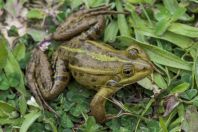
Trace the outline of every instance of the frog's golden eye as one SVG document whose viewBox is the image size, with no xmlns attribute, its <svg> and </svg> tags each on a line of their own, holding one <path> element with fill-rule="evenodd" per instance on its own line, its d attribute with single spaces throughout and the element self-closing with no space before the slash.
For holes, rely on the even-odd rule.
<svg viewBox="0 0 198 132">
<path fill-rule="evenodd" d="M 129 52 L 131 56 L 136 56 L 141 52 L 136 48 L 132 48 L 127 51 Z"/>
<path fill-rule="evenodd" d="M 124 65 L 123 70 L 124 77 L 125 76 L 127 76 L 128 77 L 133 75 L 134 74 L 134 70 L 133 65 L 131 65 L 127 64 L 129 65 Z"/>
</svg>

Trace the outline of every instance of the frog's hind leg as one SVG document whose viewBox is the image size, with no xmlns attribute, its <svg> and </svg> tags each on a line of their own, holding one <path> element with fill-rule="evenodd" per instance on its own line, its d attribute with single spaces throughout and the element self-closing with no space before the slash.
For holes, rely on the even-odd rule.
<svg viewBox="0 0 198 132">
<path fill-rule="evenodd" d="M 105 88 L 101 88 L 97 93 L 92 100 L 90 105 L 91 111 L 91 115 L 92 115 L 96 118 L 97 122 L 101 123 L 105 121 L 107 118 L 105 110 L 105 106 L 107 98 L 108 98 L 114 94 L 116 92 L 112 89 L 108 88 L 104 87 Z"/>
<path fill-rule="evenodd" d="M 43 100 L 50 100 L 54 98 L 60 94 L 65 88 L 69 81 L 70 75 L 67 69 L 66 71 L 67 66 L 64 62 L 66 61 L 64 60 L 58 56 L 55 61 L 55 68 L 54 66 L 55 73 L 53 78 L 53 72 L 47 57 L 40 49 L 37 48 L 33 50 L 32 57 L 27 67 L 26 73 L 26 77 L 28 85 L 30 89 L 34 95 L 38 102 L 48 108 L 47 103 Z"/>
<path fill-rule="evenodd" d="M 95 34 L 99 32 L 103 31 L 105 23 L 104 16 L 104 15 L 117 14 L 126 14 L 126 12 L 122 12 L 114 11 L 110 10 L 110 6 L 102 6 L 98 8 L 88 9 L 86 9 L 80 10 L 70 15 L 61 25 L 57 27 L 56 32 L 53 33 L 51 37 L 52 38 L 55 40 L 67 40 L 74 37 L 79 35 L 82 33 L 87 31 L 88 30 L 93 30 L 89 28 L 91 27 L 95 27 L 96 31 L 93 33 Z M 89 31 L 87 32 L 92 32 L 90 31 Z M 90 37 L 92 37 L 93 35 Z M 96 25 L 98 26 L 95 26 Z"/>
<path fill-rule="evenodd" d="M 43 97 L 40 91 L 36 82 L 37 82 L 35 76 L 36 67 L 38 63 L 39 59 L 38 61 L 38 55 L 41 55 L 38 52 L 37 53 L 35 48 L 33 51 L 33 54 L 31 59 L 26 69 L 26 77 L 28 86 L 30 89 L 30 90 L 38 102 L 40 104 L 45 108 L 54 113 L 58 116 L 58 115 L 48 104 Z"/>
</svg>

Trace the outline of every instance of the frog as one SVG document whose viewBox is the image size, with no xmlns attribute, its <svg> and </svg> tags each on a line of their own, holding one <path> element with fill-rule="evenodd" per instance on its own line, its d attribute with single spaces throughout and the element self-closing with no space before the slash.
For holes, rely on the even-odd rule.
<svg viewBox="0 0 198 132">
<path fill-rule="evenodd" d="M 122 50 L 115 49 L 114 47 L 99 40 L 99 39 L 103 32 L 106 24 L 105 15 L 116 14 L 116 11 L 110 10 L 108 6 L 99 7 L 90 9 L 82 9 L 71 14 L 63 23 L 59 25 L 54 33 L 50 35 L 51 39 L 64 42 L 55 50 L 50 61 L 44 50 L 41 50 L 41 44 L 33 50 L 31 58 L 27 66 L 26 73 L 26 77 L 28 86 L 38 101 L 48 107 L 48 104 L 44 101 L 49 101 L 54 99 L 65 90 L 71 80 L 73 79 L 84 87 L 97 91 L 90 103 L 90 115 L 94 116 L 97 122 L 102 123 L 108 120 L 111 116 L 107 114 L 105 109 L 106 101 L 118 91 L 126 86 L 134 83 L 144 78 L 153 72 L 153 67 L 149 58 L 142 48 L 133 44 L 126 49 Z"/>
</svg>

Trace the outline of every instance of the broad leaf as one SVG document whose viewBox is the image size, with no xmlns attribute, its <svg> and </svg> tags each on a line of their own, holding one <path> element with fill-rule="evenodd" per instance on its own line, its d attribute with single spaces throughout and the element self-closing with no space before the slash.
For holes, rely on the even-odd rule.
<svg viewBox="0 0 198 132">
<path fill-rule="evenodd" d="M 41 116 L 41 112 L 36 111 L 32 111 L 32 112 L 28 114 L 24 117 L 25 119 L 23 122 L 23 123 L 20 129 L 20 132 L 27 132 L 28 128 L 32 125 L 32 122 L 33 124 L 35 120 Z"/>
</svg>

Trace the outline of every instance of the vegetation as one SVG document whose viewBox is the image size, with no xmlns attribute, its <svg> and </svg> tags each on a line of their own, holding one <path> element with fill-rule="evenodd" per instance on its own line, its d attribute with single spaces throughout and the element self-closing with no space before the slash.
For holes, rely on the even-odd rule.
<svg viewBox="0 0 198 132">
<path fill-rule="evenodd" d="M 122 132 L 141 131 L 148 132 L 152 131 L 175 132 L 183 130 L 190 132 L 195 132 L 198 128 L 198 114 L 197 110 L 198 106 L 198 0 L 100 0 L 4 0 L 0 0 L 0 104 L 0 132 L 18 131 L 22 132 L 51 131 L 79 131 L 86 132 L 105 131 Z M 110 98 L 106 107 L 108 113 L 114 114 L 118 117 L 103 124 L 97 124 L 93 116 L 89 116 L 89 104 L 95 92 L 84 88 L 78 84 L 73 80 L 64 92 L 55 100 L 48 104 L 62 116 L 57 118 L 53 113 L 46 111 L 36 103 L 27 86 L 24 75 L 26 66 L 30 57 L 32 49 L 48 34 L 55 31 L 57 25 L 65 20 L 69 14 L 83 7 L 88 8 L 96 7 L 105 4 L 110 4 L 112 9 L 119 11 L 129 11 L 129 15 L 120 15 L 107 16 L 107 23 L 106 28 L 101 40 L 109 44 L 118 49 L 124 49 L 132 44 L 138 44 L 147 53 L 154 65 L 155 69 L 154 73 L 148 77 L 119 91 L 111 98 Z M 53 49 L 61 42 L 52 42 L 48 53 L 50 57 Z"/>
</svg>

